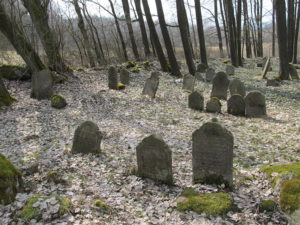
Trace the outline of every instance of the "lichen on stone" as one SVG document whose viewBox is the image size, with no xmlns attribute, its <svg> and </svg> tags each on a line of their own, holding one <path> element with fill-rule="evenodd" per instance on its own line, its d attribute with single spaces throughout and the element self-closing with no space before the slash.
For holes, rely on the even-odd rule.
<svg viewBox="0 0 300 225">
<path fill-rule="evenodd" d="M 54 94 L 51 98 L 51 106 L 55 108 L 60 109 L 64 108 L 67 104 L 66 100 L 65 99 L 62 95 Z"/>
</svg>

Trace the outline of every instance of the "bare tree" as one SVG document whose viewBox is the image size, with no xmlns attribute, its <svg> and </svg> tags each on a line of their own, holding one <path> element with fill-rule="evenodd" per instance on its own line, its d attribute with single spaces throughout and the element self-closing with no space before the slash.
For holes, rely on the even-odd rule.
<svg viewBox="0 0 300 225">
<path fill-rule="evenodd" d="M 219 23 L 218 14 L 218 1 L 216 0 L 214 0 L 214 16 L 216 27 L 218 39 L 219 49 L 220 53 L 220 57 L 223 58 L 224 56 L 223 46 L 222 35 Z"/>
</svg>

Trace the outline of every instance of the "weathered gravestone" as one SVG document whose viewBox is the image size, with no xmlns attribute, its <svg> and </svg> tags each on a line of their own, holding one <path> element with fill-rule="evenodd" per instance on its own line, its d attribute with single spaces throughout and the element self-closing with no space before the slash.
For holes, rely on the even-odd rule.
<svg viewBox="0 0 300 225">
<path fill-rule="evenodd" d="M 235 68 L 231 65 L 227 65 L 225 70 L 227 75 L 232 76 L 235 74 Z"/>
<path fill-rule="evenodd" d="M 257 91 L 253 91 L 249 93 L 248 94 L 245 99 L 245 103 L 246 105 L 245 109 L 245 113 L 247 117 L 258 117 L 266 115 L 266 106 L 265 97 L 261 92 Z"/>
<path fill-rule="evenodd" d="M 204 81 L 204 79 L 201 73 L 200 72 L 196 72 L 195 75 L 195 79 L 199 81 Z"/>
<path fill-rule="evenodd" d="M 216 74 L 214 69 L 212 68 L 208 68 L 206 72 L 206 77 L 205 78 L 207 82 L 211 82 L 215 76 Z"/>
<path fill-rule="evenodd" d="M 245 103 L 244 99 L 241 95 L 237 94 L 233 95 L 232 95 L 227 102 L 227 112 L 230 114 L 238 116 L 244 116 L 245 114 Z"/>
<path fill-rule="evenodd" d="M 229 187 L 232 187 L 233 181 L 233 173 L 232 169 L 233 165 L 233 147 L 234 139 L 232 133 L 225 128 L 223 128 L 220 124 L 213 122 L 209 122 L 204 124 L 201 128 L 195 131 L 192 136 L 192 157 L 193 175 L 193 179 L 194 183 L 220 184 L 224 184 Z"/>
<path fill-rule="evenodd" d="M 123 68 L 122 70 L 121 68 L 120 75 L 120 81 L 122 84 L 129 85 L 130 81 L 130 73 L 127 69 Z"/>
<path fill-rule="evenodd" d="M 204 98 L 202 94 L 199 91 L 195 91 L 189 95 L 188 100 L 188 104 L 189 108 L 196 110 L 198 110 L 202 111 L 204 108 Z"/>
<path fill-rule="evenodd" d="M 299 80 L 299 78 L 297 70 L 294 65 L 290 64 L 289 63 L 288 70 L 289 68 L 289 73 L 292 80 Z"/>
<path fill-rule="evenodd" d="M 230 80 L 229 88 L 230 94 L 231 96 L 237 94 L 241 95 L 243 98 L 246 94 L 245 87 L 243 82 L 240 79 L 236 78 L 231 81 Z"/>
<path fill-rule="evenodd" d="M 108 85 L 109 89 L 112 89 L 117 90 L 118 88 L 118 75 L 115 67 L 111 66 L 108 71 Z"/>
<path fill-rule="evenodd" d="M 46 69 L 38 72 L 33 73 L 32 78 L 32 88 L 31 97 L 40 100 L 44 99 L 48 99 L 52 96 L 53 92 L 53 80 L 51 75 L 51 71 Z"/>
<path fill-rule="evenodd" d="M 202 63 L 201 63 L 197 65 L 197 67 L 196 71 L 201 73 L 205 73 L 208 67 L 208 66 Z"/>
<path fill-rule="evenodd" d="M 206 104 L 206 111 L 212 113 L 221 113 L 221 105 L 222 107 L 220 100 L 218 98 L 214 97 L 210 99 Z"/>
<path fill-rule="evenodd" d="M 172 165 L 172 153 L 167 144 L 163 140 L 162 138 L 156 135 L 151 135 L 151 136 L 144 138 L 142 142 L 137 146 L 136 151 L 137 156 L 138 174 L 140 177 L 153 179 L 153 180 L 168 184 L 173 184 Z"/>
<path fill-rule="evenodd" d="M 151 77 L 147 79 L 142 93 L 143 95 L 147 95 L 152 98 L 155 98 L 156 93 L 158 88 L 159 82 L 159 73 L 157 72 L 152 72 L 151 75 Z"/>
<path fill-rule="evenodd" d="M 211 97 L 216 97 L 220 99 L 227 100 L 227 93 L 229 84 L 229 80 L 227 74 L 223 72 L 218 72 L 214 78 L 213 81 L 213 85 L 211 95 Z"/>
<path fill-rule="evenodd" d="M 193 90 L 194 92 L 195 78 L 195 77 L 190 74 L 185 74 L 183 78 L 183 85 L 182 89 L 187 90 L 192 92 Z"/>
<path fill-rule="evenodd" d="M 87 154 L 92 153 L 96 154 L 101 152 L 100 146 L 103 136 L 98 127 L 96 124 L 90 121 L 85 121 L 87 122 L 82 123 L 76 130 L 74 135 L 73 144 L 71 152 L 74 154 L 79 153 Z"/>
</svg>

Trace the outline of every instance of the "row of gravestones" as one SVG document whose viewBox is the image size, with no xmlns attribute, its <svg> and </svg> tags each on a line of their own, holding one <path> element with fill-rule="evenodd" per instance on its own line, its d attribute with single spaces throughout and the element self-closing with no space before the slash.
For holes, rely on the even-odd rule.
<svg viewBox="0 0 300 225">
<path fill-rule="evenodd" d="M 233 175 L 232 171 L 233 165 L 233 151 L 234 139 L 232 133 L 218 123 L 216 122 L 207 122 L 199 129 L 192 133 L 192 157 L 193 179 L 193 183 L 220 184 L 224 184 L 228 187 L 231 187 L 233 183 Z M 173 184 L 172 163 L 172 152 L 169 147 L 162 138 L 156 135 L 150 135 L 142 140 L 142 142 L 136 147 L 137 169 L 137 175 L 143 178 L 147 178 L 167 184 Z M 101 141 L 103 136 L 97 125 L 90 121 L 86 121 L 77 128 L 74 135 L 73 144 L 71 152 L 75 154 L 78 153 L 86 154 L 93 153 L 93 154 L 101 152 L 100 147 Z"/>
</svg>

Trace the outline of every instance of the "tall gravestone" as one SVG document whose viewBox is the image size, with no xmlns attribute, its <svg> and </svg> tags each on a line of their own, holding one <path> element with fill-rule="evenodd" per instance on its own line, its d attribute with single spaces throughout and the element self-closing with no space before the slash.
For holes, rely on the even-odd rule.
<svg viewBox="0 0 300 225">
<path fill-rule="evenodd" d="M 108 85 L 109 89 L 112 89 L 117 90 L 118 88 L 118 75 L 115 67 L 111 66 L 108 71 Z"/>
<path fill-rule="evenodd" d="M 71 152 L 74 154 L 78 153 L 87 154 L 92 153 L 96 154 L 101 152 L 100 146 L 103 136 L 98 127 L 96 124 L 90 121 L 87 121 L 83 123 L 76 129 L 73 140 L 73 144 Z"/>
<path fill-rule="evenodd" d="M 46 69 L 38 72 L 33 73 L 32 78 L 32 88 L 31 97 L 40 100 L 44 99 L 48 99 L 52 96 L 53 92 L 53 79 L 51 75 L 51 71 Z"/>
<path fill-rule="evenodd" d="M 249 93 L 248 94 L 245 99 L 245 113 L 247 117 L 260 117 L 266 115 L 266 104 L 265 97 L 261 92 L 257 91 L 253 91 Z"/>
<path fill-rule="evenodd" d="M 120 81 L 122 84 L 129 85 L 130 81 L 130 73 L 127 69 L 123 68 L 122 70 L 121 68 L 120 75 Z"/>
<path fill-rule="evenodd" d="M 202 94 L 199 91 L 195 91 L 189 95 L 188 100 L 188 104 L 189 108 L 196 110 L 198 110 L 202 111 L 204 108 L 204 98 Z"/>
<path fill-rule="evenodd" d="M 195 79 L 199 81 L 204 81 L 204 79 L 201 73 L 200 72 L 196 72 L 195 75 Z"/>
<path fill-rule="evenodd" d="M 220 99 L 227 100 L 227 93 L 229 84 L 229 80 L 227 74 L 223 72 L 218 72 L 214 78 L 213 80 L 213 84 L 212 88 L 211 97 L 216 97 Z"/>
<path fill-rule="evenodd" d="M 172 165 L 172 153 L 167 144 L 163 140 L 162 138 L 156 135 L 151 135 L 151 136 L 144 138 L 142 142 L 137 146 L 136 151 L 137 156 L 138 174 L 140 177 L 153 179 L 153 180 L 168 184 L 173 184 Z"/>
<path fill-rule="evenodd" d="M 235 68 L 231 65 L 226 65 L 226 69 L 225 70 L 227 75 L 232 76 L 235 74 Z"/>
<path fill-rule="evenodd" d="M 192 136 L 192 156 L 193 178 L 194 183 L 220 184 L 224 184 L 229 187 L 231 187 L 233 183 L 233 149 L 234 139 L 232 133 L 223 127 L 219 124 L 214 122 L 209 122 L 204 124 L 201 128 L 195 131 Z"/>
<path fill-rule="evenodd" d="M 194 92 L 195 78 L 195 77 L 190 74 L 185 74 L 183 78 L 183 85 L 182 89 L 187 90 L 192 92 L 193 90 Z"/>
<path fill-rule="evenodd" d="M 206 72 L 206 77 L 205 78 L 207 82 L 211 82 L 215 76 L 216 74 L 214 69 L 212 68 L 208 68 Z"/>
<path fill-rule="evenodd" d="M 147 79 L 142 93 L 143 95 L 147 95 L 152 98 L 156 98 L 155 97 L 159 84 L 159 73 L 157 72 L 152 72 L 151 75 L 151 77 Z"/>
<path fill-rule="evenodd" d="M 244 99 L 241 95 L 237 94 L 235 94 L 231 96 L 227 102 L 227 112 L 230 114 L 238 116 L 244 116 L 245 114 L 245 103 Z"/>
<path fill-rule="evenodd" d="M 231 96 L 237 94 L 241 95 L 243 98 L 246 94 L 245 86 L 244 84 L 240 79 L 236 78 L 231 81 L 230 80 L 229 88 L 230 94 Z"/>
</svg>

